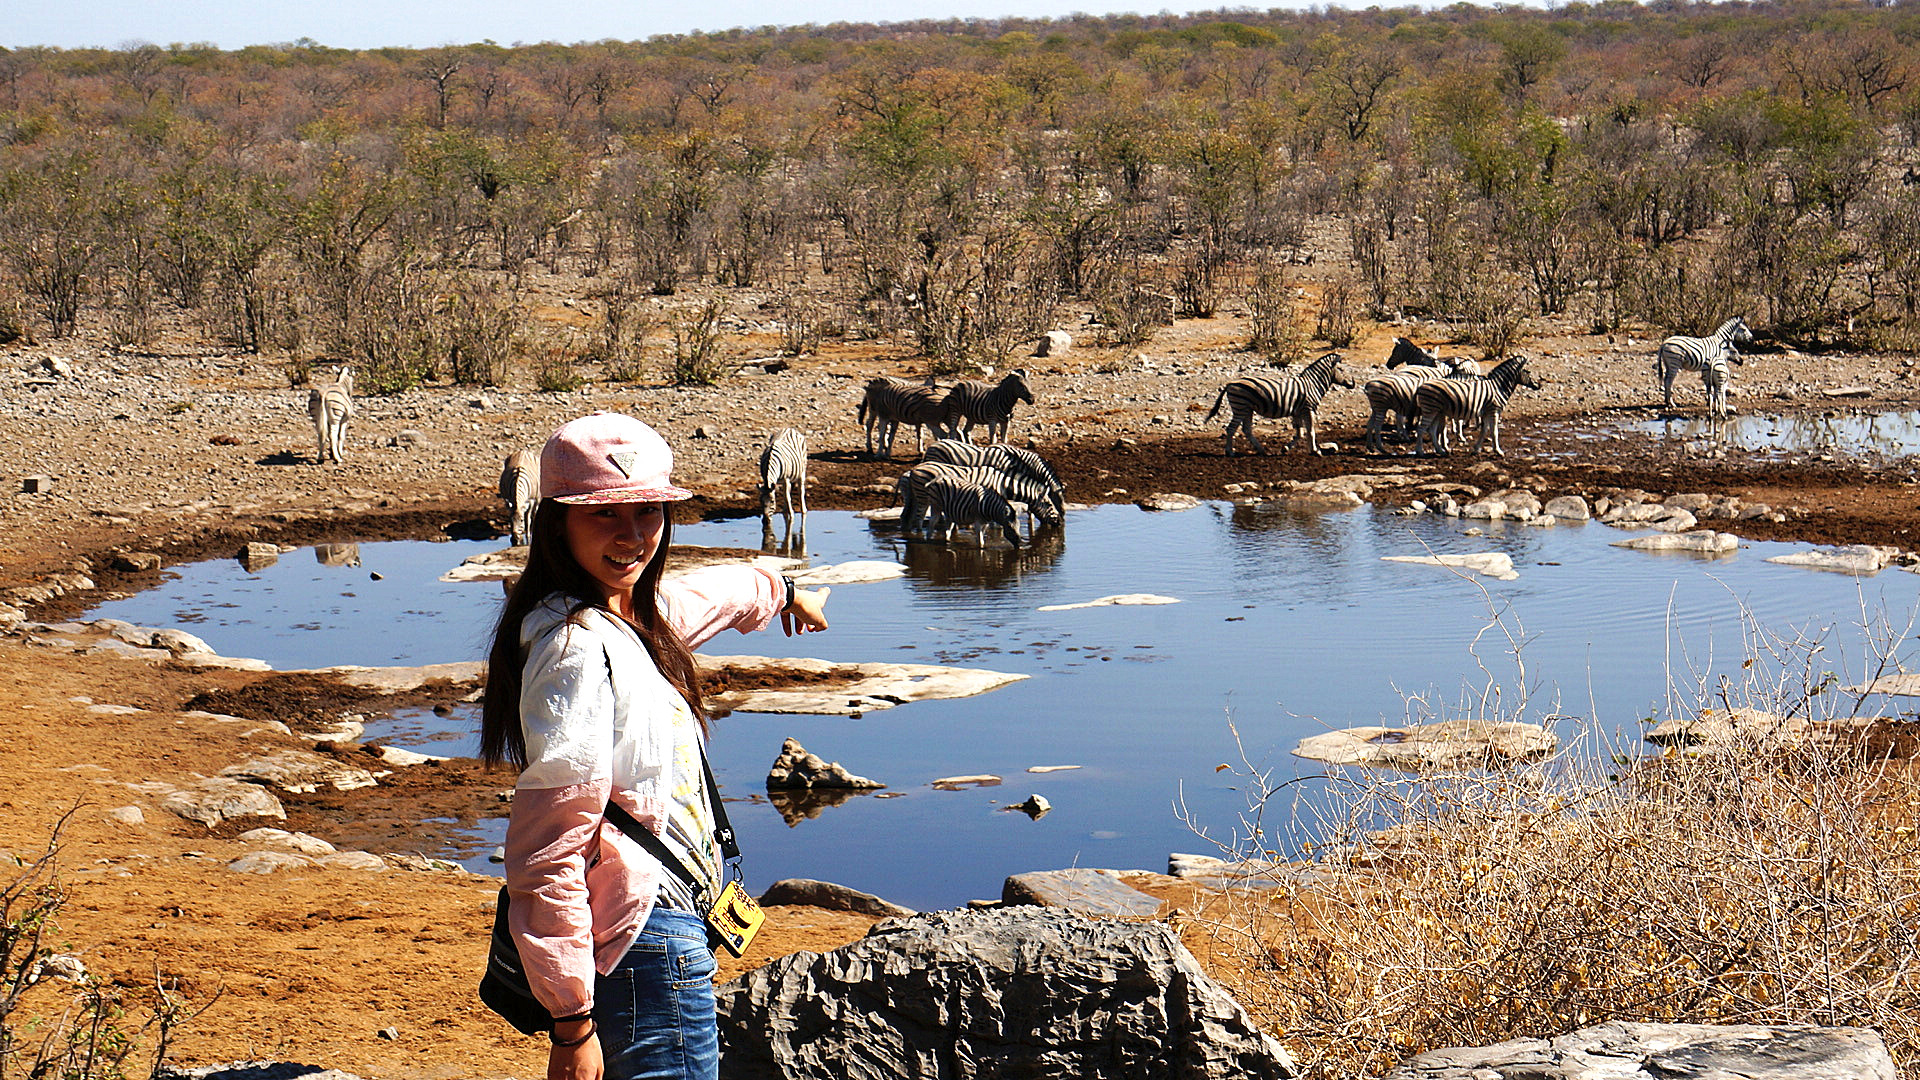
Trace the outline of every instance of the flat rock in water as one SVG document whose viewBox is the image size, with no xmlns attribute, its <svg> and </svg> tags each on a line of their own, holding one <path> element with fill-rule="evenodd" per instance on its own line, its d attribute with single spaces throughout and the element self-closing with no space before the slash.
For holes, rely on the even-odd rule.
<svg viewBox="0 0 1920 1080">
<path fill-rule="evenodd" d="M 1083 602 L 1041 606 L 1035 610 L 1045 612 L 1070 610 L 1108 606 L 1145 606 L 1162 605 L 1179 603 L 1180 599 L 1154 594 L 1117 594 Z"/>
<path fill-rule="evenodd" d="M 1874 574 L 1888 565 L 1892 554 L 1890 549 L 1862 544 L 1819 548 L 1806 551 L 1768 557 L 1768 562 L 1814 569 L 1862 575 Z"/>
<path fill-rule="evenodd" d="M 1647 551 L 1667 551 L 1712 554 L 1732 552 L 1738 548 L 1739 540 L 1736 535 L 1703 529 L 1691 532 L 1677 533 L 1658 533 L 1621 540 L 1613 541 L 1611 546 Z"/>
<path fill-rule="evenodd" d="M 775 658 L 760 656 L 696 656 L 703 673 L 737 672 L 730 681 L 751 684 L 756 670 L 771 676 L 797 671 L 806 681 L 803 686 L 781 689 L 749 689 L 716 694 L 713 700 L 731 710 L 770 713 L 831 715 L 849 715 L 894 707 L 912 701 L 967 697 L 993 690 L 1029 676 L 984 670 L 926 665 L 881 663 L 836 663 L 810 658 Z"/>
<path fill-rule="evenodd" d="M 1176 512 L 1194 509 L 1201 505 L 1201 499 L 1182 493 L 1155 493 L 1136 501 L 1136 506 L 1144 510 L 1159 512 Z"/>
<path fill-rule="evenodd" d="M 797 586 L 806 587 L 874 582 L 894 579 L 905 576 L 906 567 L 899 563 L 875 560 L 857 560 L 794 572 L 790 575 Z"/>
<path fill-rule="evenodd" d="M 1878 694 L 1908 696 L 1920 696 L 1920 673 L 1896 673 L 1878 677 L 1867 683 L 1844 688 L 1844 692 L 1850 694 Z"/>
<path fill-rule="evenodd" d="M 1067 908 L 1086 915 L 1151 918 L 1158 914 L 1163 902 L 1123 883 L 1114 871 L 1077 868 L 1060 870 L 1031 872 L 1009 876 L 1003 883 L 1002 904 Z"/>
<path fill-rule="evenodd" d="M 1871 387 L 1863 385 L 1849 385 L 1840 387 L 1826 388 L 1821 391 L 1824 396 L 1831 398 L 1859 398 L 1870 397 L 1873 392 Z"/>
<path fill-rule="evenodd" d="M 1476 766 L 1534 760 L 1551 754 L 1557 747 L 1557 738 L 1540 725 L 1478 720 L 1453 720 L 1407 728 L 1365 726 L 1323 733 L 1303 739 L 1293 750 L 1293 755 L 1330 764 L 1390 768 L 1409 771 Z"/>
<path fill-rule="evenodd" d="M 1809 721 L 1803 716 L 1785 717 L 1758 709 L 1738 708 L 1731 710 L 1706 708 L 1696 717 L 1675 717 L 1663 721 L 1644 736 L 1647 742 L 1665 746 L 1719 746 L 1743 744 L 1774 744 L 1798 742 L 1805 737 L 1809 729 Z"/>
<path fill-rule="evenodd" d="M 459 684 L 477 681 L 484 670 L 484 662 L 468 661 L 406 667 L 375 667 L 345 665 L 289 672 L 330 675 L 342 682 L 362 689 L 391 694 L 416 690 L 435 682 Z"/>
<path fill-rule="evenodd" d="M 854 515 L 857 519 L 884 521 L 896 521 L 900 519 L 904 511 L 904 507 L 894 506 L 857 511 Z"/>
<path fill-rule="evenodd" d="M 1409 1059 L 1387 1075 L 1387 1080 L 1729 1080 L 1891 1080 L 1898 1075 L 1881 1036 L 1869 1028 L 1848 1027 L 1713 1025 L 1614 1022 L 1547 1039 L 1518 1039 L 1485 1047 L 1434 1050 Z"/>
<path fill-rule="evenodd" d="M 770 886 L 758 899 L 759 904 L 804 906 L 888 917 L 903 917 L 917 914 L 914 910 L 839 884 L 809 879 L 783 879 Z"/>
<path fill-rule="evenodd" d="M 1414 556 L 1384 556 L 1381 561 L 1386 561 L 1466 569 L 1501 580 L 1515 580 L 1519 576 L 1513 565 L 1510 555 L 1500 552 Z"/>
<path fill-rule="evenodd" d="M 941 911 L 878 923 L 864 939 L 824 954 L 797 952 L 744 975 L 716 991 L 722 1053 L 730 1080 L 881 1080 L 949 1074 L 979 1077 L 1072 1077 L 1079 1080 L 1282 1080 L 1300 1075 L 1294 1061 L 1198 963 L 1165 924 L 1089 918 L 1058 908 L 1023 906 L 980 911 Z M 964 1071 L 943 1069 L 935 1063 L 964 1063 Z"/>
</svg>

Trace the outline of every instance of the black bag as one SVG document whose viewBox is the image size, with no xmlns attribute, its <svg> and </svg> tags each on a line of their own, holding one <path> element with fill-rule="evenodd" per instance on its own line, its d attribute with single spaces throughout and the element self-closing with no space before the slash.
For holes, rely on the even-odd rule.
<svg viewBox="0 0 1920 1080">
<path fill-rule="evenodd" d="M 483 1003 L 523 1034 L 550 1034 L 554 1027 L 554 1018 L 534 996 L 527 980 L 514 940 L 508 927 L 509 893 L 503 886 L 499 893 L 485 972 L 479 988 L 479 995 Z"/>
</svg>

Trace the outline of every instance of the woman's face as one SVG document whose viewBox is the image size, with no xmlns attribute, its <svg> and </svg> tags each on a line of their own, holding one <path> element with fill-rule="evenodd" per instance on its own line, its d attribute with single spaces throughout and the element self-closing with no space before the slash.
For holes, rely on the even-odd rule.
<svg viewBox="0 0 1920 1080">
<path fill-rule="evenodd" d="M 664 505 L 658 503 L 569 504 L 564 524 L 569 548 L 578 565 L 599 584 L 611 608 L 631 615 L 623 608 L 649 562 L 657 555 L 665 521 Z"/>
</svg>

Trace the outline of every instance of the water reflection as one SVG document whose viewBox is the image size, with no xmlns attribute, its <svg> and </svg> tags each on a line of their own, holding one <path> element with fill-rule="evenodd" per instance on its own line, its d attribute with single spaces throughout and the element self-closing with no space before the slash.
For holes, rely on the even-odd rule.
<svg viewBox="0 0 1920 1080">
<path fill-rule="evenodd" d="M 767 799 L 789 828 L 796 827 L 803 821 L 816 819 L 825 811 L 849 801 L 861 792 L 846 788 L 812 788 L 796 790 L 781 790 L 769 789 L 766 794 Z"/>
<path fill-rule="evenodd" d="M 904 540 L 897 547 L 908 578 L 941 587 L 967 586 L 990 589 L 1001 589 L 1019 583 L 1023 578 L 1050 570 L 1065 551 L 1064 529 L 1038 529 L 1029 542 L 1017 548 L 992 546 L 981 548 L 958 542 L 950 544 L 934 541 Z"/>
<path fill-rule="evenodd" d="M 1731 448 L 1751 452 L 1876 454 L 1889 457 L 1920 455 L 1920 411 L 1880 413 L 1835 410 L 1789 414 L 1754 414 L 1723 418 L 1671 416 L 1627 424 L 1624 430 L 1644 432 L 1683 444 L 1688 453 L 1715 453 Z"/>
<path fill-rule="evenodd" d="M 784 516 L 784 530 L 777 538 L 771 515 L 765 515 L 761 517 L 762 527 L 760 549 L 764 553 L 791 558 L 805 558 L 807 554 L 806 539 L 806 514 L 790 515 Z"/>
</svg>

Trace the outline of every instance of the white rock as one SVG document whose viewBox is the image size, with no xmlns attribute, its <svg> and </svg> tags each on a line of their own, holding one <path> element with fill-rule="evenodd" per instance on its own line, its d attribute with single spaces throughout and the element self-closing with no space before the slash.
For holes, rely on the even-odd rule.
<svg viewBox="0 0 1920 1080">
<path fill-rule="evenodd" d="M 317 860 L 319 865 L 330 870 L 347 870 L 367 872 L 382 872 L 389 868 L 385 859 L 374 853 L 357 851 L 343 851 L 322 857 Z"/>
<path fill-rule="evenodd" d="M 243 833 L 235 838 L 241 842 L 269 847 L 310 856 L 331 855 L 337 850 L 331 843 L 311 835 L 274 828 L 258 828 Z"/>
<path fill-rule="evenodd" d="M 1466 569 L 1501 580 L 1515 580 L 1519 576 L 1509 555 L 1499 552 L 1412 556 L 1384 556 L 1382 561 L 1438 566 Z"/>
<path fill-rule="evenodd" d="M 906 567 L 900 563 L 876 560 L 857 560 L 799 571 L 791 575 L 796 585 L 803 587 L 874 582 L 895 579 L 905 575 Z"/>
<path fill-rule="evenodd" d="M 894 506 L 859 511 L 855 513 L 855 517 L 863 520 L 898 521 L 904 512 L 904 507 Z"/>
<path fill-rule="evenodd" d="M 1201 500 L 1183 493 L 1156 493 L 1136 501 L 1135 505 L 1144 510 L 1160 512 L 1176 512 L 1194 509 L 1201 505 Z"/>
<path fill-rule="evenodd" d="M 1715 554 L 1735 551 L 1738 547 L 1739 538 L 1731 534 L 1714 532 L 1708 528 L 1691 532 L 1674 534 L 1658 533 L 1611 542 L 1613 546 L 1648 551 L 1673 551 Z"/>
<path fill-rule="evenodd" d="M 1295 756 L 1332 764 L 1412 770 L 1476 766 L 1493 761 L 1529 761 L 1551 754 L 1557 746 L 1557 737 L 1538 724 L 1474 720 L 1454 720 L 1408 728 L 1359 727 L 1323 733 L 1302 740 L 1293 751 Z"/>
<path fill-rule="evenodd" d="M 1548 501 L 1543 508 L 1545 513 L 1563 521 L 1585 521 L 1591 518 L 1591 512 L 1584 498 L 1576 495 L 1563 495 Z"/>
<path fill-rule="evenodd" d="M 1468 504 L 1461 509 L 1460 516 L 1467 519 L 1496 521 L 1504 519 L 1507 515 L 1507 507 L 1504 502 L 1494 499 L 1482 499 Z"/>
<path fill-rule="evenodd" d="M 228 869 L 241 873 L 268 875 L 291 869 L 315 869 L 318 865 L 312 858 L 291 852 L 271 851 L 256 851 L 243 856 L 228 864 Z"/>
<path fill-rule="evenodd" d="M 1154 594 L 1118 594 L 1089 601 L 1066 604 L 1040 606 L 1037 611 L 1048 612 L 1108 606 L 1143 606 L 1162 605 L 1179 603 L 1180 599 Z"/>
<path fill-rule="evenodd" d="M 137 826 L 145 823 L 144 811 L 138 806 L 128 805 L 111 809 L 105 812 L 105 816 L 110 820 L 123 825 L 132 826 Z"/>
<path fill-rule="evenodd" d="M 399 747 L 382 744 L 375 749 L 376 755 L 383 763 L 397 767 L 408 768 L 428 763 L 449 760 L 448 757 L 425 754 Z"/>
<path fill-rule="evenodd" d="M 1818 548 L 1808 551 L 1770 557 L 1767 562 L 1859 575 L 1868 575 L 1876 573 L 1887 566 L 1892 553 L 1890 549 L 1860 544 L 1826 548 Z"/>
</svg>

